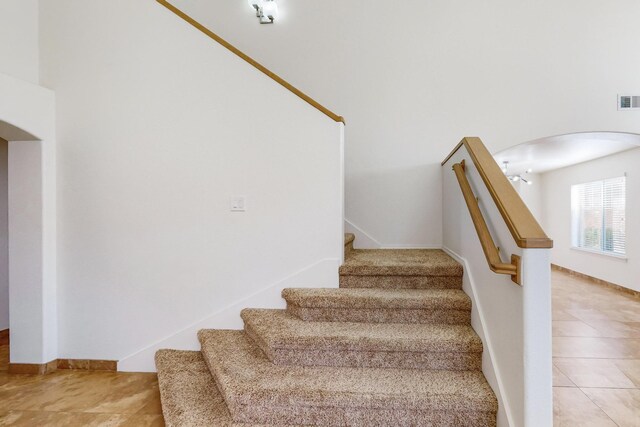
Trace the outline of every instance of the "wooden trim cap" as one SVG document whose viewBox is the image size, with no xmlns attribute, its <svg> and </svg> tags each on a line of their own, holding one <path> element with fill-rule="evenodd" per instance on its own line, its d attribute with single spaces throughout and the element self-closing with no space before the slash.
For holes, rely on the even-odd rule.
<svg viewBox="0 0 640 427">
<path fill-rule="evenodd" d="M 517 192 L 502 171 L 480 138 L 474 137 L 465 137 L 445 159 L 442 163 L 443 167 L 455 153 L 464 145 L 468 152 L 486 187 L 489 191 L 516 244 L 521 248 L 553 248 L 553 242 L 546 234 Z"/>
</svg>

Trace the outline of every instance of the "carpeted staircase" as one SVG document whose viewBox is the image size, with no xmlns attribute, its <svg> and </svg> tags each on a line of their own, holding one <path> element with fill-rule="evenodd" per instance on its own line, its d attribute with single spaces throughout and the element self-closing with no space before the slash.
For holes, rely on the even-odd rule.
<svg viewBox="0 0 640 427">
<path fill-rule="evenodd" d="M 245 324 L 244 331 L 220 330 L 201 330 L 198 335 L 202 352 L 167 350 L 158 351 L 156 358 L 164 417 L 168 426 L 381 426 L 495 426 L 497 401 L 481 371 L 482 343 L 470 326 L 471 300 L 462 290 L 462 267 L 441 250 L 359 250 L 353 248 L 354 235 L 347 235 L 345 241 L 346 261 L 340 269 L 340 289 L 285 289 L 282 294 L 287 303 L 287 310 L 245 309 L 241 314 Z"/>
</svg>

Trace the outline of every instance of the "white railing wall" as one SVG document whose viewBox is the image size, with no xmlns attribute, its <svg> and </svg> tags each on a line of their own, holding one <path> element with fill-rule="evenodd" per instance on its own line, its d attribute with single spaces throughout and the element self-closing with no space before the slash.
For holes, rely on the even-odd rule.
<svg viewBox="0 0 640 427">
<path fill-rule="evenodd" d="M 498 426 L 533 427 L 551 426 L 553 412 L 552 393 L 551 321 L 550 261 L 548 249 L 523 249 L 518 247 L 477 170 L 464 144 L 442 167 L 443 181 L 443 245 L 445 250 L 464 265 L 464 290 L 473 300 L 472 325 L 484 343 L 483 370 L 499 401 Z M 512 283 L 510 276 L 494 274 L 489 268 L 452 166 L 464 159 L 467 176 L 503 260 L 508 263 L 512 253 L 521 256 L 522 286 Z"/>
</svg>

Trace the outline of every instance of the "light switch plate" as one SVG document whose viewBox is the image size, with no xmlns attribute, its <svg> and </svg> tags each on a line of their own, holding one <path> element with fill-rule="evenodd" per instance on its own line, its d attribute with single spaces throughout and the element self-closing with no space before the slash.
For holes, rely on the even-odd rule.
<svg viewBox="0 0 640 427">
<path fill-rule="evenodd" d="M 246 210 L 246 200 L 245 196 L 233 196 L 230 201 L 230 210 L 233 212 L 245 212 Z"/>
</svg>

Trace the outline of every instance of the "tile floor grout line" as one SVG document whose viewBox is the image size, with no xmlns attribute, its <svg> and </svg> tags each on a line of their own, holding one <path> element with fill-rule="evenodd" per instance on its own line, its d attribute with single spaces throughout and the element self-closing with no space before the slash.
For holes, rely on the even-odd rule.
<svg viewBox="0 0 640 427">
<path fill-rule="evenodd" d="M 616 421 L 612 419 L 609 415 L 603 408 L 590 398 L 588 394 L 583 391 L 582 388 L 578 387 L 579 390 L 595 405 L 611 420 L 611 422 L 617 426 L 622 427 Z"/>
<path fill-rule="evenodd" d="M 568 423 L 575 426 L 595 421 L 591 418 L 599 418 L 602 424 L 608 424 L 607 419 L 614 426 L 628 425 L 627 417 L 636 420 L 640 411 L 637 397 L 640 390 L 636 370 L 640 365 L 640 317 L 637 303 L 607 289 L 594 288 L 584 288 L 582 281 L 569 278 L 560 273 L 552 272 L 552 312 L 554 348 L 553 363 L 556 380 L 560 385 L 554 385 L 554 406 L 559 405 L 554 417 L 556 423 Z M 588 384 L 588 387 L 579 386 L 565 371 L 572 373 L 579 384 Z M 619 407 L 628 412 L 618 413 Z M 581 392 L 571 391 L 576 388 Z"/>
</svg>

